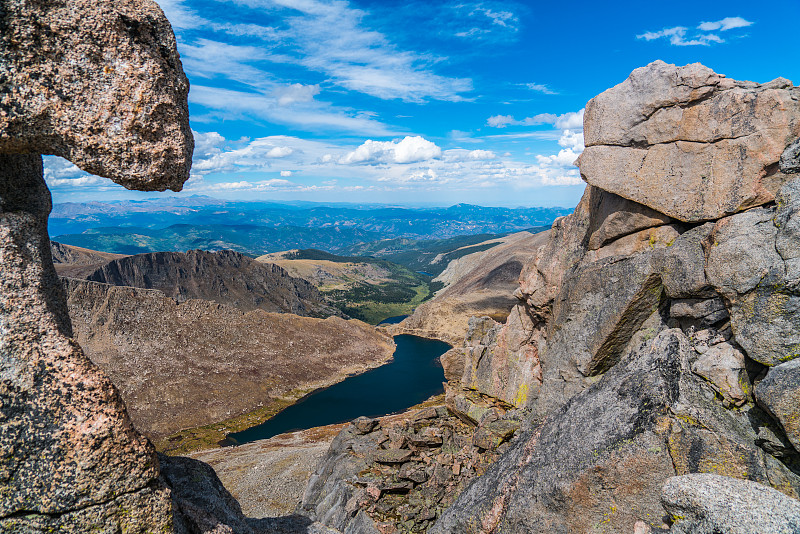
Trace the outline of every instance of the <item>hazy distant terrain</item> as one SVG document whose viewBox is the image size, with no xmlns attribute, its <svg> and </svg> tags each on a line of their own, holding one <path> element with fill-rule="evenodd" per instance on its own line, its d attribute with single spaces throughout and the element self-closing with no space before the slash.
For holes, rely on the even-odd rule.
<svg viewBox="0 0 800 534">
<path fill-rule="evenodd" d="M 446 208 L 413 208 L 373 205 L 247 202 L 220 200 L 202 196 L 189 196 L 143 201 L 124 201 L 56 204 L 49 220 L 49 233 L 58 242 L 100 251 L 127 254 L 162 251 L 184 251 L 192 249 L 215 250 L 230 249 L 255 256 L 284 250 L 314 248 L 339 253 L 383 256 L 380 246 L 358 250 L 356 246 L 388 239 L 405 239 L 395 244 L 402 250 L 414 249 L 413 241 L 451 238 L 479 234 L 502 234 L 550 225 L 555 218 L 572 211 L 566 208 L 512 208 L 484 207 L 462 204 Z M 485 241 L 488 235 L 473 242 Z M 407 263 L 386 257 L 397 263 Z"/>
</svg>

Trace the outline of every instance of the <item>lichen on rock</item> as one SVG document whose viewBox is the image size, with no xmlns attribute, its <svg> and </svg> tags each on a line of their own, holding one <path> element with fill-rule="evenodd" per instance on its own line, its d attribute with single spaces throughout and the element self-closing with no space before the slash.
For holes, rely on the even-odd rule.
<svg viewBox="0 0 800 534">
<path fill-rule="evenodd" d="M 124 186 L 150 190 L 179 189 L 188 176 L 192 147 L 186 98 L 189 87 L 180 65 L 171 28 L 158 5 L 149 0 L 126 0 L 118 2 L 11 0 L 2 3 L 0 43 L 0 206 L 0 332 L 0 530 L 8 532 L 85 532 L 98 528 L 135 532 L 172 530 L 173 512 L 169 489 L 159 477 L 158 461 L 152 445 L 133 428 L 116 388 L 74 342 L 63 291 L 53 267 L 46 225 L 52 202 L 43 177 L 41 154 L 55 154 L 68 158 L 87 171 L 110 177 Z"/>
</svg>

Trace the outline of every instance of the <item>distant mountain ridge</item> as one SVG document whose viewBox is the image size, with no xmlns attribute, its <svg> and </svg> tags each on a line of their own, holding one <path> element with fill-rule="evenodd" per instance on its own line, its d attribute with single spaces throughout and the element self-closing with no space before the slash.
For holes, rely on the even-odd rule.
<svg viewBox="0 0 800 534">
<path fill-rule="evenodd" d="M 217 252 L 193 250 L 186 253 L 172 252 L 150 253 L 124 257 L 108 262 L 87 276 L 87 280 L 118 286 L 126 286 L 147 289 L 156 289 L 180 302 L 192 299 L 203 299 L 233 306 L 243 311 L 259 309 L 270 312 L 281 312 L 313 317 L 343 316 L 341 312 L 329 304 L 316 287 L 306 280 L 290 276 L 286 270 L 276 265 L 258 262 L 237 252 L 228 250 Z"/>
<path fill-rule="evenodd" d="M 443 239 L 476 234 L 496 234 L 520 231 L 539 226 L 548 226 L 558 217 L 572 211 L 564 208 L 512 208 L 486 207 L 462 204 L 445 208 L 415 208 L 391 206 L 299 205 L 258 202 L 220 201 L 206 197 L 188 197 L 180 202 L 160 201 L 71 203 L 55 205 L 49 220 L 50 233 L 56 241 L 92 249 L 126 254 L 199 248 L 211 250 L 232 249 L 255 256 L 284 250 L 314 248 L 335 252 L 354 245 L 385 239 L 403 238 L 416 240 Z"/>
</svg>

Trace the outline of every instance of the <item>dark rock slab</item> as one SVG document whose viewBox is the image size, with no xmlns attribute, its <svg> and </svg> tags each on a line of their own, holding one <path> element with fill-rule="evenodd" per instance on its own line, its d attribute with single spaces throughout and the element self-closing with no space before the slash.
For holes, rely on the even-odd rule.
<svg viewBox="0 0 800 534">
<path fill-rule="evenodd" d="M 757 402 L 774 417 L 779 421 L 789 439 L 796 450 L 800 452 L 800 359 L 796 359 L 770 368 L 765 378 L 758 383 L 755 390 Z"/>
</svg>

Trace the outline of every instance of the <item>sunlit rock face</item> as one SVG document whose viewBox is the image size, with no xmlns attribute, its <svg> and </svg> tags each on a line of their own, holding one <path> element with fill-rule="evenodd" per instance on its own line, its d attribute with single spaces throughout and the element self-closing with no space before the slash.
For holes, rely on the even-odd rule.
<svg viewBox="0 0 800 534">
<path fill-rule="evenodd" d="M 459 399 L 494 398 L 530 411 L 531 429 L 519 434 L 514 447 L 466 490 L 430 531 L 438 533 L 501 531 L 619 532 L 663 526 L 664 506 L 680 502 L 688 486 L 674 483 L 662 502 L 657 498 L 666 480 L 675 475 L 710 473 L 759 482 L 797 499 L 800 486 L 794 417 L 798 389 L 791 362 L 800 355 L 798 235 L 800 200 L 795 163 L 800 126 L 800 89 L 782 78 L 763 85 L 730 80 L 698 64 L 682 67 L 656 62 L 634 71 L 624 82 L 591 100 L 586 107 L 585 128 L 586 149 L 577 161 L 588 188 L 574 213 L 555 223 L 549 239 L 522 273 L 518 309 L 505 324 L 475 328 L 460 353 L 448 355 L 447 364 L 459 377 L 447 385 L 451 410 L 475 411 L 476 407 Z M 507 392 L 510 383 L 521 393 L 515 397 Z M 529 372 L 534 354 L 538 373 Z"/>
<path fill-rule="evenodd" d="M 588 183 L 685 222 L 711 220 L 771 201 L 789 175 L 780 169 L 779 162 L 788 145 L 800 137 L 800 90 L 783 78 L 762 85 L 728 79 L 699 64 L 677 67 L 658 61 L 634 71 L 627 80 L 592 99 L 585 108 L 585 149 L 580 159 L 581 174 Z"/>
<path fill-rule="evenodd" d="M 165 532 L 173 529 L 173 508 L 169 490 L 159 477 L 158 461 L 153 446 L 133 428 L 116 388 L 73 341 L 63 290 L 54 271 L 47 230 L 51 199 L 43 178 L 41 154 L 60 154 L 90 172 L 106 176 L 127 187 L 149 190 L 179 189 L 188 176 L 192 147 L 186 100 L 188 85 L 180 64 L 171 27 L 155 2 L 145 0 L 97 3 L 76 0 L 51 2 L 6 0 L 0 7 L 0 263 L 0 492 L 0 530 L 7 532 L 86 532 L 99 529 L 129 532 Z"/>
</svg>

